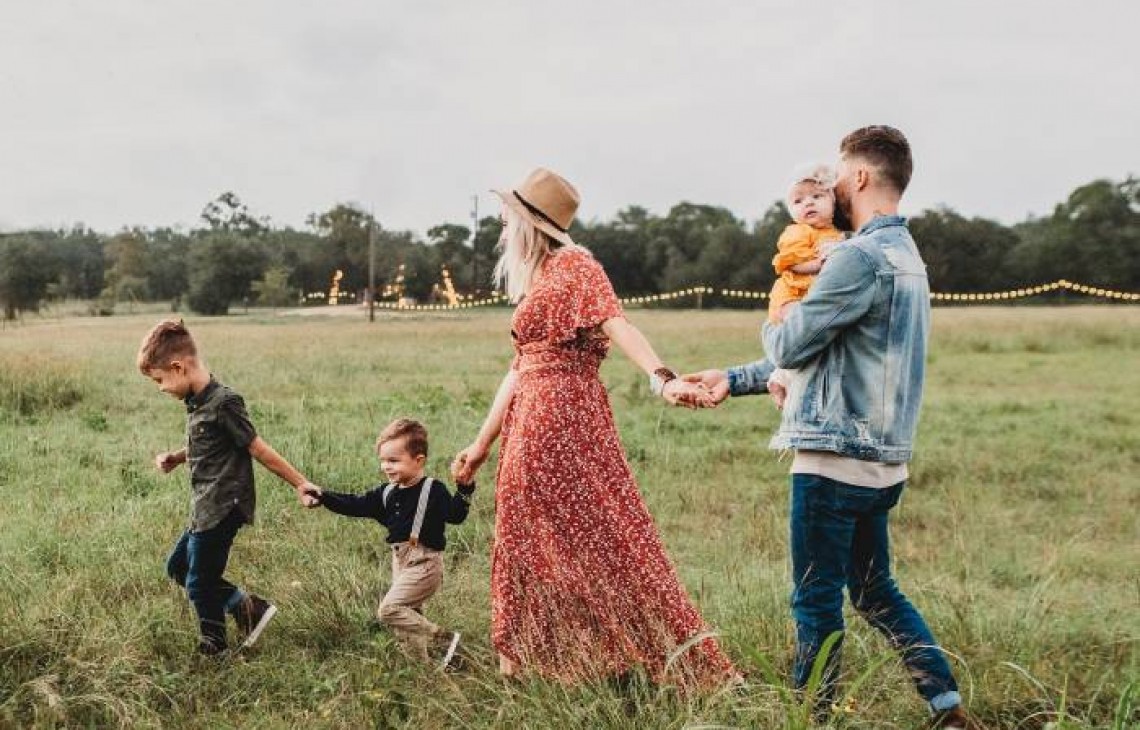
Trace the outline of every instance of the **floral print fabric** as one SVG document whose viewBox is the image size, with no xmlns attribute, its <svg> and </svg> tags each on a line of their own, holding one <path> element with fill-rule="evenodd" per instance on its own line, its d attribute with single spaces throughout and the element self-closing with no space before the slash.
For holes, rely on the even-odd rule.
<svg viewBox="0 0 1140 730">
<path fill-rule="evenodd" d="M 512 324 L 518 381 L 503 427 L 496 493 L 497 516 L 492 571 L 492 640 L 499 653 L 542 675 L 571 682 L 617 674 L 642 665 L 654 679 L 688 687 L 716 685 L 728 680 L 736 671 L 712 638 L 693 639 L 708 629 L 679 582 L 625 458 L 605 389 L 597 371 L 610 345 L 598 327 L 623 312 L 604 270 L 586 251 L 564 250 L 551 257 L 530 294 L 518 305 Z"/>
</svg>

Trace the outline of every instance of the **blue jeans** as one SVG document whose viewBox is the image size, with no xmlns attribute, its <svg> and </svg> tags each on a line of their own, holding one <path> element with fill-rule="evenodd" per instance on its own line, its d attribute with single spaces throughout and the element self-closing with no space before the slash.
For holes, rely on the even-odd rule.
<svg viewBox="0 0 1140 730">
<path fill-rule="evenodd" d="M 906 482 L 882 489 L 855 486 L 816 475 L 793 474 L 791 502 L 791 546 L 794 587 L 791 601 L 798 635 L 793 677 L 797 688 L 804 689 L 821 646 L 830 634 L 843 631 L 843 590 L 846 585 L 854 608 L 898 650 L 921 696 L 937 711 L 960 705 L 961 699 L 949 665 L 921 615 L 898 588 L 891 574 L 888 529 L 888 513 L 898 502 Z M 834 702 L 840 661 L 841 640 L 828 656 L 818 700 L 825 703 Z"/>
<path fill-rule="evenodd" d="M 166 570 L 169 577 L 184 588 L 197 614 L 202 638 L 220 648 L 226 647 L 225 613 L 235 611 L 244 597 L 243 592 L 223 578 L 233 541 L 244 521 L 240 512 L 236 509 L 211 529 L 198 532 L 187 530 L 179 539 L 167 560 Z"/>
</svg>

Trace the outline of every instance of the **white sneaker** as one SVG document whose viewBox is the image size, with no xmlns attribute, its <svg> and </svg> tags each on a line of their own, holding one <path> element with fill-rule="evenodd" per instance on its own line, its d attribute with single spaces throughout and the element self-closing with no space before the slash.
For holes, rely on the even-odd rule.
<svg viewBox="0 0 1140 730">
<path fill-rule="evenodd" d="M 460 632 L 453 632 L 447 649 L 440 663 L 440 669 L 444 670 L 447 669 L 455 655 L 459 645 L 461 636 Z"/>
<path fill-rule="evenodd" d="M 249 607 L 243 607 L 239 626 L 247 631 L 246 637 L 241 648 L 248 648 L 254 645 L 265 628 L 278 611 L 276 606 L 256 596 L 248 597 Z"/>
</svg>

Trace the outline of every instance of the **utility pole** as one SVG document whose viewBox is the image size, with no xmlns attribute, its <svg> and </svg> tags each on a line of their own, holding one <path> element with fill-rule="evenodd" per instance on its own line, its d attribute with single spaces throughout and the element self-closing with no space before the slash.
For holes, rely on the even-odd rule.
<svg viewBox="0 0 1140 730">
<path fill-rule="evenodd" d="M 374 322 L 375 310 L 375 252 L 376 226 L 374 214 L 370 212 L 369 227 L 369 256 L 368 279 L 368 306 L 369 322 Z"/>
<path fill-rule="evenodd" d="M 479 225 L 478 218 L 478 195 L 473 195 L 472 225 L 472 291 L 471 296 L 473 302 L 476 298 L 478 287 L 478 262 L 477 237 Z"/>
</svg>

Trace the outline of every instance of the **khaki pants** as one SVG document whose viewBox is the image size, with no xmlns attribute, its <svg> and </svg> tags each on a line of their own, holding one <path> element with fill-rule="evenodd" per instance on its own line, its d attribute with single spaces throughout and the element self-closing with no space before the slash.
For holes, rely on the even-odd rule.
<svg viewBox="0 0 1140 730">
<path fill-rule="evenodd" d="M 412 546 L 409 542 L 392 545 L 393 554 L 392 567 L 392 584 L 378 606 L 377 615 L 380 621 L 391 628 L 404 651 L 414 659 L 429 661 L 427 650 L 432 639 L 443 631 L 439 626 L 428 620 L 421 613 L 422 605 L 441 587 L 443 574 L 442 552 L 421 546 Z"/>
</svg>

